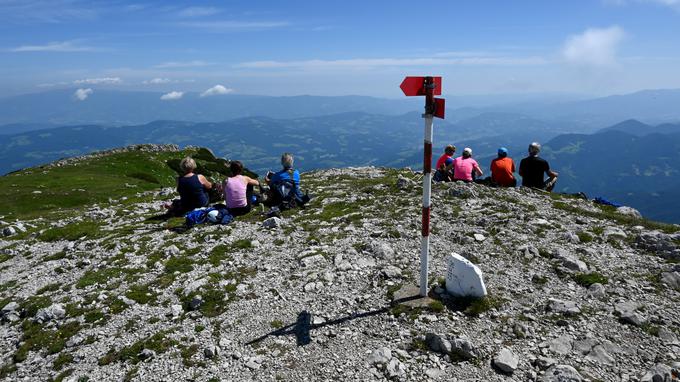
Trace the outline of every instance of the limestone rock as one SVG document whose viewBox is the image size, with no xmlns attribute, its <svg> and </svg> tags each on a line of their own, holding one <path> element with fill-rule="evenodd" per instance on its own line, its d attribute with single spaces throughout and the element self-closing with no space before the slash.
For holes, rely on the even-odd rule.
<svg viewBox="0 0 680 382">
<path fill-rule="evenodd" d="M 485 297 L 487 293 L 481 270 L 466 258 L 456 253 L 452 253 L 447 258 L 446 290 L 450 295 L 457 296 Z"/>
<path fill-rule="evenodd" d="M 429 349 L 435 352 L 447 354 L 451 352 L 452 348 L 451 344 L 448 340 L 441 336 L 433 333 L 427 333 L 426 338 L 425 336 L 425 341 Z"/>
<path fill-rule="evenodd" d="M 617 213 L 624 215 L 629 216 L 636 218 L 642 218 L 641 214 L 638 210 L 631 207 L 625 206 L 621 206 L 616 209 Z"/>
<path fill-rule="evenodd" d="M 547 369 L 541 380 L 543 382 L 579 382 L 583 381 L 583 377 L 579 373 L 578 371 L 571 366 L 567 365 L 554 365 Z"/>
<path fill-rule="evenodd" d="M 547 308 L 551 311 L 557 313 L 569 316 L 574 316 L 580 314 L 580 310 L 575 302 L 556 299 L 551 298 L 548 302 Z"/>
<path fill-rule="evenodd" d="M 164 252 L 166 256 L 177 256 L 181 253 L 180 252 L 179 248 L 175 245 L 174 244 L 167 247 Z"/>
<path fill-rule="evenodd" d="M 680 272 L 675 271 L 673 272 L 663 272 L 661 275 L 661 282 L 669 287 L 674 288 L 672 289 L 680 290 Z"/>
<path fill-rule="evenodd" d="M 571 271 L 584 273 L 588 271 L 587 265 L 582 261 L 572 254 L 562 249 L 560 249 L 553 253 L 553 258 L 555 258 L 562 266 Z"/>
<path fill-rule="evenodd" d="M 275 228 L 282 226 L 283 222 L 284 221 L 280 218 L 275 216 L 265 219 L 263 222 L 263 227 L 268 228 L 270 229 Z"/>
<path fill-rule="evenodd" d="M 588 294 L 593 297 L 599 299 L 604 299 L 606 296 L 606 291 L 605 286 L 599 283 L 593 283 L 595 284 L 591 284 L 588 288 Z"/>
<path fill-rule="evenodd" d="M 373 351 L 368 358 L 368 362 L 373 365 L 378 365 L 376 364 L 384 365 L 388 363 L 392 358 L 392 354 L 391 350 L 387 347 L 382 347 Z"/>
<path fill-rule="evenodd" d="M 502 348 L 496 355 L 493 359 L 493 365 L 503 372 L 510 374 L 514 372 L 518 368 L 519 357 L 515 354 L 508 348 Z"/>
<path fill-rule="evenodd" d="M 671 368 L 666 365 L 658 363 L 660 364 L 657 364 L 641 377 L 640 382 L 669 382 L 673 381 L 672 371 Z"/>
<path fill-rule="evenodd" d="M 481 355 L 479 351 L 467 337 L 460 337 L 454 339 L 450 341 L 451 345 L 451 353 L 454 358 L 459 357 L 466 360 L 470 360 L 475 359 L 480 357 Z"/>
</svg>

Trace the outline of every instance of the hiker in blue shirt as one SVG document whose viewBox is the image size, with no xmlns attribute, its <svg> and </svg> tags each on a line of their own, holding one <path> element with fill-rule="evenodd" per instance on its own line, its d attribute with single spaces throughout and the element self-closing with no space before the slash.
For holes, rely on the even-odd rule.
<svg viewBox="0 0 680 382">
<path fill-rule="evenodd" d="M 272 204 L 276 205 L 287 201 L 292 200 L 292 206 L 297 205 L 303 205 L 309 200 L 302 192 L 300 188 L 300 176 L 299 171 L 293 168 L 294 159 L 291 153 L 284 153 L 281 158 L 282 169 L 279 171 L 274 173 L 270 171 L 265 177 L 265 180 L 270 187 L 272 192 Z M 286 187 L 281 187 L 289 184 L 293 197 L 287 196 Z"/>
</svg>

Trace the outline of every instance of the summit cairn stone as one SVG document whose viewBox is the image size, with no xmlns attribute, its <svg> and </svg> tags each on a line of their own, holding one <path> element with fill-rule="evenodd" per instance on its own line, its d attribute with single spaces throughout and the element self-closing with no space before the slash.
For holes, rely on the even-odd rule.
<svg viewBox="0 0 680 382">
<path fill-rule="evenodd" d="M 448 293 L 455 296 L 485 297 L 487 293 L 481 270 L 478 267 L 462 256 L 456 253 L 452 253 L 447 258 L 448 271 L 446 277 L 446 288 Z"/>
</svg>

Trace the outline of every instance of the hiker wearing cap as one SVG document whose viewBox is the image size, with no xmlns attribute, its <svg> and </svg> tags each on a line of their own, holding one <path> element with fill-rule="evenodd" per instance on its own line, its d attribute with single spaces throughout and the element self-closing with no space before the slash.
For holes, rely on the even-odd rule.
<svg viewBox="0 0 680 382">
<path fill-rule="evenodd" d="M 454 180 L 458 180 L 468 182 L 474 181 L 473 174 L 477 177 L 481 177 L 483 173 L 478 164 L 472 157 L 472 150 L 469 148 L 464 148 L 462 157 L 455 158 L 453 162 L 454 176 Z"/>
<path fill-rule="evenodd" d="M 529 155 L 520 162 L 519 173 L 522 178 L 522 186 L 545 190 L 551 192 L 556 184 L 558 173 L 550 170 L 550 167 L 547 161 L 538 157 L 541 148 L 540 143 L 534 142 L 529 145 L 528 151 Z M 544 173 L 548 176 L 548 180 L 544 180 Z"/>
<path fill-rule="evenodd" d="M 514 162 L 508 155 L 508 150 L 504 147 L 500 147 L 497 152 L 498 156 L 492 160 L 490 168 L 492 181 L 499 186 L 504 187 L 515 187 L 517 182 L 514 176 L 515 166 Z"/>
<path fill-rule="evenodd" d="M 435 181 L 442 182 L 440 181 L 448 182 L 453 180 L 453 156 L 456 150 L 456 147 L 452 145 L 447 145 L 444 150 L 444 154 L 440 156 L 436 163 L 435 168 L 436 170 L 433 179 Z"/>
</svg>

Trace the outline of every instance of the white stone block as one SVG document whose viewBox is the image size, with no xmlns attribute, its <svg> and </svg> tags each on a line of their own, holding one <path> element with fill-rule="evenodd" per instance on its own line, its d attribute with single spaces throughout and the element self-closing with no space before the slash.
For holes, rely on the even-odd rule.
<svg viewBox="0 0 680 382">
<path fill-rule="evenodd" d="M 462 256 L 456 253 L 453 253 L 447 257 L 448 270 L 446 277 L 446 288 L 448 293 L 455 296 L 459 296 L 482 297 L 487 295 L 482 273 L 478 267 Z"/>
</svg>

